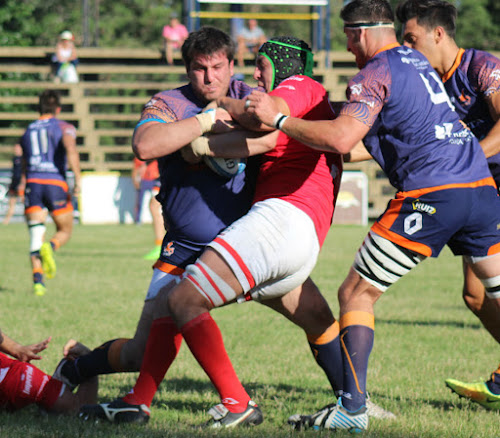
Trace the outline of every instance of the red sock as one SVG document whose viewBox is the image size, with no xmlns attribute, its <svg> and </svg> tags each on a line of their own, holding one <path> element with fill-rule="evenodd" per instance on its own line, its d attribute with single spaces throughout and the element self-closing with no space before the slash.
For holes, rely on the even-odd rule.
<svg viewBox="0 0 500 438">
<path fill-rule="evenodd" d="M 155 394 L 168 369 L 177 355 L 182 341 L 182 337 L 173 319 L 169 317 L 165 317 L 153 321 L 148 338 L 139 376 L 134 387 L 131 392 L 122 399 L 131 404 L 145 404 L 150 407 Z"/>
<path fill-rule="evenodd" d="M 227 354 L 224 345 L 221 333 L 217 325 L 208 312 L 200 315 L 184 325 L 180 330 L 192 353 L 207 374 L 219 393 L 222 402 L 229 411 L 236 413 L 243 412 L 246 408 L 250 398 L 238 378 Z"/>
</svg>

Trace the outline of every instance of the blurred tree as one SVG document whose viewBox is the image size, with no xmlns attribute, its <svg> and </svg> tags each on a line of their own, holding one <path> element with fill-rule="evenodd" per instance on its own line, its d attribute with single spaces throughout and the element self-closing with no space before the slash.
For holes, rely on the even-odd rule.
<svg viewBox="0 0 500 438">
<path fill-rule="evenodd" d="M 138 47 L 159 48 L 162 44 L 162 28 L 168 21 L 170 13 L 174 11 L 181 14 L 182 2 L 165 0 L 123 0 L 119 2 L 87 0 L 91 12 L 89 19 L 89 31 L 95 41 L 97 34 L 100 47 Z M 4 46 L 51 46 L 55 44 L 58 35 L 62 30 L 69 29 L 75 34 L 77 45 L 81 45 L 83 38 L 83 0 L 0 0 L 0 44 Z M 457 40 L 461 46 L 495 51 L 500 49 L 500 0 L 450 0 L 458 7 L 459 14 Z M 261 20 L 260 24 L 269 36 L 291 34 L 310 42 L 311 38 L 311 24 L 301 20 Z M 331 50 L 345 50 L 345 37 L 339 13 L 346 0 L 330 0 Z M 243 10 L 253 12 L 277 12 L 276 6 L 249 4 Z M 206 19 L 201 24 L 210 24 L 230 32 L 229 20 L 216 19 L 210 20 Z M 292 6 L 287 8 L 285 12 L 303 12 L 309 10 L 304 6 Z M 209 10 L 228 10 L 228 4 L 211 4 Z M 393 7 L 401 0 L 390 0 Z M 99 17 L 98 29 L 96 29 L 95 16 Z M 94 10 L 98 6 L 98 15 Z"/>
</svg>

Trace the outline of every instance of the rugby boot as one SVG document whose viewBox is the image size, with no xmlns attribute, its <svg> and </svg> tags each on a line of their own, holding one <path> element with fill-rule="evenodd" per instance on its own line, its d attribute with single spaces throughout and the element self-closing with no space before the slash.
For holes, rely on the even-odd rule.
<svg viewBox="0 0 500 438">
<path fill-rule="evenodd" d="M 255 426 L 261 424 L 263 421 L 263 416 L 261 411 L 257 404 L 251 400 L 248 403 L 246 410 L 240 413 L 231 413 L 223 404 L 219 404 L 211 408 L 207 413 L 213 417 L 205 425 L 205 427 L 216 428 L 222 427 L 229 428 L 240 426 Z"/>
<path fill-rule="evenodd" d="M 311 428 L 317 430 L 327 429 L 332 430 L 346 430 L 352 433 L 359 433 L 367 430 L 369 421 L 366 405 L 355 412 L 351 412 L 344 408 L 340 398 L 337 404 L 331 404 L 324 407 L 314 414 L 309 416 L 301 416 L 297 414 L 292 416 L 288 419 L 288 423 L 298 430 L 307 428 Z"/>
<path fill-rule="evenodd" d="M 446 386 L 461 397 L 466 398 L 480 405 L 489 410 L 500 410 L 500 394 L 496 394 L 492 393 L 485 382 L 466 383 L 453 379 L 447 379 L 445 382 Z"/>
<path fill-rule="evenodd" d="M 150 416 L 150 409 L 145 404 L 137 405 L 133 405 L 126 402 L 121 399 L 117 399 L 110 403 L 105 403 L 89 405 L 85 405 L 80 408 L 79 415 L 80 418 L 86 421 L 93 420 L 105 420 L 112 423 L 148 423 Z"/>
<path fill-rule="evenodd" d="M 33 285 L 33 289 L 34 295 L 39 296 L 44 296 L 47 290 L 44 284 L 40 283 L 34 283 Z"/>
<path fill-rule="evenodd" d="M 42 263 L 42 268 L 47 279 L 51 279 L 55 277 L 57 268 L 56 263 L 54 257 L 54 252 L 52 246 L 49 242 L 44 242 L 40 250 L 40 256 Z"/>
<path fill-rule="evenodd" d="M 146 260 L 156 260 L 160 257 L 161 251 L 161 245 L 156 245 L 153 249 L 143 256 L 143 259 Z"/>
</svg>

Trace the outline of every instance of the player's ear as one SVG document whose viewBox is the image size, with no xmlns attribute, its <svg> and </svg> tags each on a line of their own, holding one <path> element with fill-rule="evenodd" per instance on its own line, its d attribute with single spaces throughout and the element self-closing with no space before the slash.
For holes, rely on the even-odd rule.
<svg viewBox="0 0 500 438">
<path fill-rule="evenodd" d="M 443 27 L 441 26 L 436 26 L 438 27 L 434 28 L 433 34 L 435 43 L 438 44 L 443 41 L 446 36 L 446 33 Z"/>
</svg>

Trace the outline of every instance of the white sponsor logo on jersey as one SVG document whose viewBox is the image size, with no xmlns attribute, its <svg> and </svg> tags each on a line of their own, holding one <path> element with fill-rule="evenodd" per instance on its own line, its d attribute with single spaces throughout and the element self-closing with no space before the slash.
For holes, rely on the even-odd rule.
<svg viewBox="0 0 500 438">
<path fill-rule="evenodd" d="M 363 85 L 361 84 L 356 84 L 350 87 L 350 89 L 352 94 L 356 95 L 360 95 L 363 89 Z"/>
<path fill-rule="evenodd" d="M 498 70 L 494 70 L 491 74 L 490 77 L 492 77 L 496 80 L 499 80 L 500 78 L 500 69 L 496 69 Z"/>
</svg>

